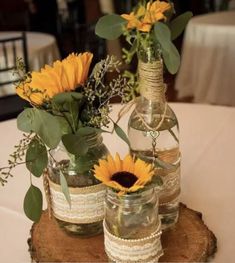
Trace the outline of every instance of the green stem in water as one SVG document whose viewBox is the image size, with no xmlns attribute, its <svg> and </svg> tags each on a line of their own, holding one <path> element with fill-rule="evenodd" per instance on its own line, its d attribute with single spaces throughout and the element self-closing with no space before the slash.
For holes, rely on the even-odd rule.
<svg viewBox="0 0 235 263">
<path fill-rule="evenodd" d="M 119 200 L 121 200 L 121 204 L 118 206 L 117 219 L 117 225 L 113 225 L 113 229 L 115 236 L 120 237 L 121 237 L 121 233 L 120 229 L 122 225 L 122 206 L 123 208 L 122 203 L 122 199 Z"/>
<path fill-rule="evenodd" d="M 170 127 L 168 130 L 173 137 L 176 141 L 178 143 L 179 143 L 179 139 L 177 138 L 175 134 L 171 129 Z"/>
</svg>

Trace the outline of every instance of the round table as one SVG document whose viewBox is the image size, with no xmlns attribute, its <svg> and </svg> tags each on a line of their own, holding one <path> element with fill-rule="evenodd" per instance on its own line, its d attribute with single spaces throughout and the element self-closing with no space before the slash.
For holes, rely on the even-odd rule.
<svg viewBox="0 0 235 263">
<path fill-rule="evenodd" d="M 28 57 L 29 71 L 37 71 L 41 69 L 46 64 L 50 65 L 56 60 L 60 59 L 60 55 L 56 40 L 54 36 L 48 34 L 36 32 L 26 32 L 27 44 Z M 0 31 L 0 39 L 15 37 L 19 36 L 22 32 L 12 31 Z M 15 87 L 12 85 L 7 85 L 2 87 L 0 91 L 0 95 L 6 95 L 10 94 L 15 93 Z M 9 78 L 13 78 L 12 74 L 6 76 L 6 73 L 0 75 L 0 79 L 8 80 Z M 1 61 L 1 54 L 2 50 L 0 50 L 0 63 Z"/>
<path fill-rule="evenodd" d="M 235 76 L 234 72 L 235 64 L 235 11 L 227 11 L 193 17 L 189 22 L 186 29 L 182 52 L 182 56 L 181 67 L 176 80 L 176 88 L 178 91 L 178 98 L 181 99 L 185 97 L 192 96 L 194 97 L 194 102 L 201 103 L 206 103 L 235 106 L 235 91 L 234 87 L 235 83 Z"/>
<path fill-rule="evenodd" d="M 235 183 L 235 176 L 234 156 L 235 142 L 234 138 L 235 130 L 235 108 L 231 107 L 176 103 L 171 104 L 178 118 L 181 130 L 180 137 L 182 157 L 182 185 L 181 201 L 189 207 L 198 211 L 202 212 L 205 223 L 214 233 L 218 240 L 218 250 L 212 262 L 223 262 L 230 263 L 234 262 L 235 226 L 235 211 L 234 207 L 235 195 L 234 187 Z M 14 178 L 10 178 L 8 183 L 0 190 L 0 216 L 1 220 L 0 229 L 0 244 L 1 262 L 21 263 L 31 262 L 28 251 L 27 240 L 32 223 L 24 214 L 22 206 L 24 197 L 30 183 L 29 175 L 24 166 L 19 166 L 14 172 Z M 14 150 L 14 145 L 17 144 L 22 135 L 17 129 L 15 120 L 12 120 L 0 123 L 0 167 L 6 166 L 9 154 Z M 122 157 L 128 152 L 127 145 L 119 139 L 116 135 L 104 134 L 104 141 L 113 155 L 118 151 Z M 115 120 L 121 107 L 120 105 L 114 105 L 111 117 Z M 126 130 L 129 113 L 118 123 Z M 33 183 L 37 186 L 42 187 L 41 179 L 33 178 Z"/>
</svg>

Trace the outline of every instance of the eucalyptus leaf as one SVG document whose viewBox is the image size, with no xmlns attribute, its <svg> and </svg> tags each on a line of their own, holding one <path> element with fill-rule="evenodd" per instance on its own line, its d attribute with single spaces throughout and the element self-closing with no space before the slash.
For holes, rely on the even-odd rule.
<svg viewBox="0 0 235 263">
<path fill-rule="evenodd" d="M 52 102 L 54 103 L 52 103 L 54 110 L 58 110 L 64 112 L 64 117 L 67 122 L 73 130 L 74 132 L 76 131 L 78 126 L 79 110 L 81 106 L 84 102 L 82 94 L 77 92 L 63 92 L 65 93 L 60 93 L 53 97 Z"/>
<path fill-rule="evenodd" d="M 65 114 L 67 117 L 67 119 L 71 125 L 74 132 L 77 130 L 78 126 L 79 111 L 79 107 L 78 103 L 77 103 L 73 101 L 74 102 L 68 102 L 66 105 L 67 110 L 68 108 L 68 113 L 65 113 Z"/>
<path fill-rule="evenodd" d="M 34 129 L 35 131 L 49 148 L 54 148 L 57 146 L 61 139 L 61 134 L 60 125 L 56 117 L 43 110 L 35 109 L 35 122 Z"/>
<path fill-rule="evenodd" d="M 161 46 L 162 50 L 163 59 L 166 66 L 168 70 L 171 74 L 175 74 L 178 70 L 180 65 L 180 56 L 178 51 L 174 45 L 171 40 L 171 34 L 170 30 L 167 25 L 161 22 L 157 22 L 154 26 L 154 32 L 156 40 L 158 41 Z"/>
<path fill-rule="evenodd" d="M 171 164 L 167 163 L 163 161 L 158 158 L 155 158 L 155 163 L 157 167 L 159 167 L 170 170 L 175 168 L 175 166 Z"/>
<path fill-rule="evenodd" d="M 169 27 L 165 24 L 161 22 L 156 22 L 154 25 L 154 34 L 155 38 L 159 43 L 164 50 L 168 50 L 170 49 L 171 37 L 171 33 Z"/>
<path fill-rule="evenodd" d="M 60 116 L 55 116 L 58 122 L 59 122 L 61 132 L 62 136 L 63 134 L 67 134 L 72 133 L 72 131 L 71 127 L 68 122 L 64 117 Z"/>
<path fill-rule="evenodd" d="M 98 128 L 92 127 L 82 127 L 78 129 L 76 133 L 77 135 L 84 136 L 91 135 L 97 133 L 102 133 L 103 130 Z"/>
<path fill-rule="evenodd" d="M 75 155 L 79 156 L 84 155 L 86 154 L 88 150 L 88 146 L 84 137 L 74 134 L 67 134 L 62 136 L 62 141 L 67 151 L 72 154 Z"/>
<path fill-rule="evenodd" d="M 26 109 L 18 115 L 17 120 L 17 125 L 18 129 L 24 132 L 31 133 L 29 132 L 34 131 L 34 127 L 35 113 L 33 108 L 28 108 Z"/>
<path fill-rule="evenodd" d="M 44 144 L 40 143 L 38 140 L 34 139 L 30 142 L 26 154 L 26 166 L 27 168 L 34 176 L 39 177 L 41 176 L 44 170 L 47 166 L 48 162 L 47 150 Z"/>
<path fill-rule="evenodd" d="M 41 216 L 42 210 L 42 194 L 40 190 L 40 189 L 33 185 L 31 185 L 26 194 L 24 200 L 24 211 L 27 217 L 31 220 L 35 222 L 38 222 Z"/>
<path fill-rule="evenodd" d="M 162 51 L 164 62 L 168 70 L 171 74 L 176 74 L 180 66 L 180 55 L 177 49 L 173 43 L 170 43 L 169 49 L 167 50 L 163 49 Z"/>
<path fill-rule="evenodd" d="M 94 165 L 97 161 L 97 159 L 96 159 L 90 154 L 86 154 L 86 155 L 78 157 L 77 159 L 76 157 L 76 171 L 79 173 L 84 173 L 92 169 Z"/>
<path fill-rule="evenodd" d="M 171 39 L 174 40 L 179 36 L 181 35 L 185 28 L 188 22 L 191 18 L 193 16 L 192 12 L 188 11 L 178 16 L 174 19 L 171 21 L 170 25 L 171 35 Z"/>
<path fill-rule="evenodd" d="M 116 133 L 121 139 L 127 143 L 130 148 L 130 143 L 128 138 L 126 134 L 122 129 L 122 128 L 115 123 L 114 124 L 114 129 Z"/>
<path fill-rule="evenodd" d="M 100 18 L 97 23 L 95 29 L 95 33 L 100 37 L 105 39 L 112 40 L 117 39 L 123 32 L 123 27 L 127 22 L 126 20 L 119 15 L 114 14 L 110 14 Z"/>
<path fill-rule="evenodd" d="M 58 105 L 62 105 L 66 103 L 66 102 L 79 101 L 83 99 L 83 95 L 81 93 L 77 92 L 62 92 L 64 93 L 59 93 L 52 98 L 52 102 Z"/>
<path fill-rule="evenodd" d="M 71 209 L 71 197 L 69 191 L 68 185 L 65 177 L 62 172 L 61 170 L 60 173 L 60 179 L 61 189 Z"/>
</svg>

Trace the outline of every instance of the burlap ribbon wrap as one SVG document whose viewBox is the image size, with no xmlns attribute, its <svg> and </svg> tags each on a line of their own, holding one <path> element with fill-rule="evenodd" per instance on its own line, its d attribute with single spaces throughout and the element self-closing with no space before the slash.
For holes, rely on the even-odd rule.
<svg viewBox="0 0 235 263">
<path fill-rule="evenodd" d="M 157 230 L 151 235 L 147 237 L 139 239 L 123 239 L 113 235 L 109 231 L 104 220 L 103 227 L 104 225 L 104 236 L 105 250 L 109 258 L 113 261 L 117 263 L 132 263 L 141 262 L 147 263 L 158 262 L 158 260 L 163 254 L 160 237 L 161 237 L 161 232 L 160 228 L 161 224 L 160 223 Z"/>
<path fill-rule="evenodd" d="M 61 186 L 51 181 L 47 175 L 43 180 L 47 180 L 47 187 L 46 191 L 49 210 L 51 208 L 54 216 L 58 219 L 66 222 L 80 224 L 85 224 L 98 222 L 103 220 L 104 216 L 104 201 L 106 189 L 104 185 L 100 184 L 86 187 L 69 187 L 69 191 L 71 200 L 71 206 L 70 206 L 63 193 L 61 189 Z M 44 184 L 45 187 L 45 181 Z"/>
</svg>

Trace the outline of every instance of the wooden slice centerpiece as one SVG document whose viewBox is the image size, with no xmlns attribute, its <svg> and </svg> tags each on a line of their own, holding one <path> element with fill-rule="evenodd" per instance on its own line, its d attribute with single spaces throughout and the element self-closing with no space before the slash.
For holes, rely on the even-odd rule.
<svg viewBox="0 0 235 263">
<path fill-rule="evenodd" d="M 108 260 L 104 250 L 103 235 L 87 238 L 81 238 L 67 234 L 60 229 L 54 218 L 49 218 L 47 211 L 44 211 L 39 222 L 32 225 L 31 236 L 29 240 L 30 251 L 32 259 L 37 262 L 107 262 Z M 203 222 L 201 213 L 192 210 L 180 203 L 180 209 L 179 220 L 175 227 L 167 231 L 162 234 L 162 243 L 164 254 L 160 259 L 159 262 L 205 262 L 212 256 L 213 256 L 216 250 L 216 238 L 214 235 Z"/>
</svg>

